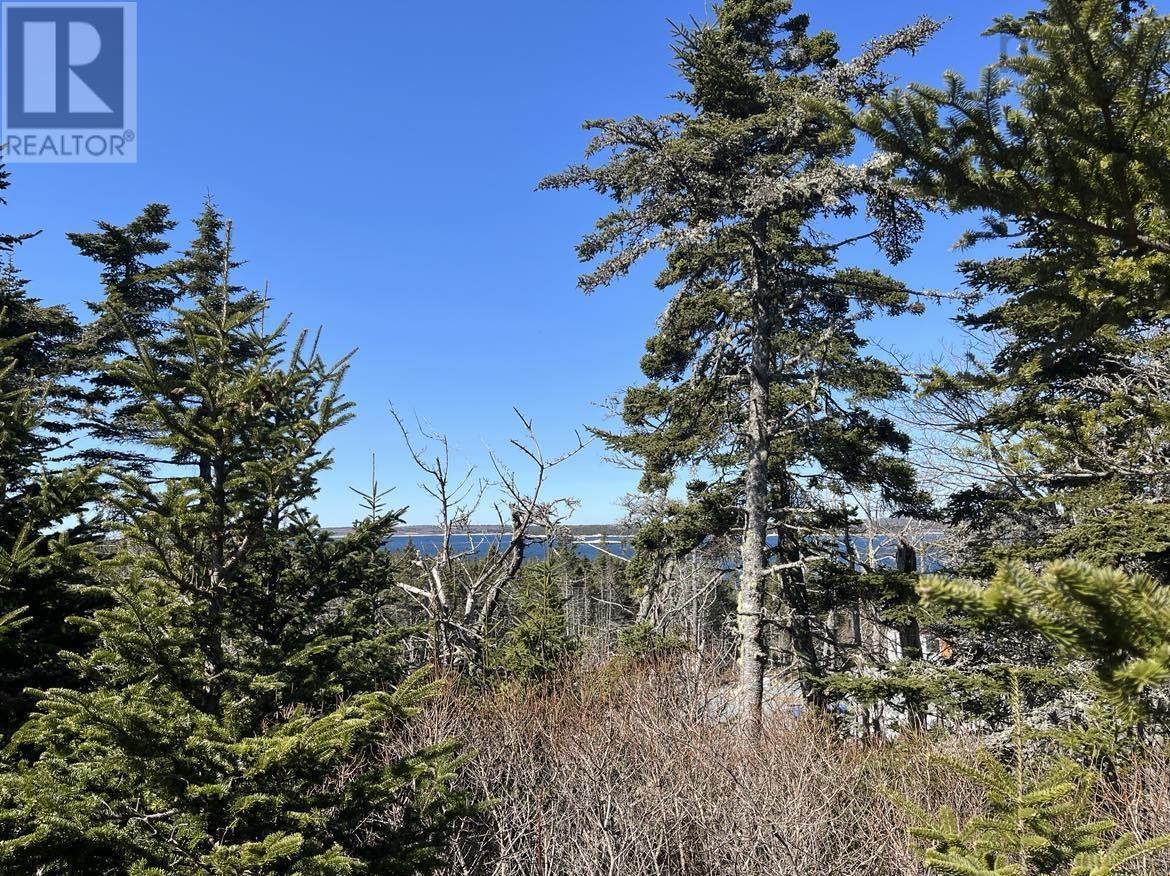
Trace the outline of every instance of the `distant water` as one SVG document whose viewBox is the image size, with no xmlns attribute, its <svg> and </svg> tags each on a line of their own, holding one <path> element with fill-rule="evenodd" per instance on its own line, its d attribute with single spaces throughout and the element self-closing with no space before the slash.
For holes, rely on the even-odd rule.
<svg viewBox="0 0 1170 876">
<path fill-rule="evenodd" d="M 606 536 L 604 540 L 599 536 L 577 536 L 575 538 L 577 552 L 589 560 L 604 552 L 628 558 L 634 555 L 630 536 Z M 500 537 L 493 534 L 470 535 L 453 535 L 451 542 L 452 552 L 463 553 L 474 548 L 474 556 L 485 556 L 493 544 L 499 544 L 502 550 L 510 543 L 510 537 L 506 535 Z M 409 544 L 425 556 L 438 554 L 442 541 L 441 536 L 433 534 L 417 534 L 413 535 L 394 535 L 386 545 L 392 551 L 402 550 Z M 547 552 L 544 541 L 533 541 L 526 547 L 525 556 L 532 559 L 542 559 Z"/>
<path fill-rule="evenodd" d="M 592 559 L 604 552 L 626 558 L 633 557 L 632 537 L 612 535 L 602 536 L 576 535 L 574 539 L 577 551 L 583 558 Z M 498 542 L 503 549 L 511 539 L 506 535 L 501 538 L 491 534 L 475 535 L 463 535 L 452 536 L 452 550 L 456 553 L 463 553 L 473 549 L 476 556 L 483 557 L 494 543 Z M 417 534 L 413 535 L 395 535 L 386 544 L 391 551 L 400 551 L 410 544 L 422 554 L 432 556 L 438 553 L 442 541 L 441 536 L 433 534 Z M 882 565 L 892 565 L 897 546 L 897 540 L 886 538 L 876 539 L 875 554 Z M 541 541 L 534 541 L 526 548 L 526 557 L 532 559 L 544 558 L 547 546 Z M 929 549 L 925 558 L 919 557 L 920 567 L 928 572 L 938 567 L 938 562 L 931 558 Z M 858 536 L 854 541 L 858 554 L 865 557 L 867 551 L 867 540 Z M 775 544 L 775 537 L 771 537 L 768 543 Z"/>
</svg>

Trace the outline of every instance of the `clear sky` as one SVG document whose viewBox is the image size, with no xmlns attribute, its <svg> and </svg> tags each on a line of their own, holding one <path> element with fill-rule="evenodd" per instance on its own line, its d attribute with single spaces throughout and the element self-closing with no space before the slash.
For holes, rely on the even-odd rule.
<svg viewBox="0 0 1170 876">
<path fill-rule="evenodd" d="M 607 204 L 589 193 L 535 193 L 540 177 L 578 159 L 586 139 L 579 124 L 587 118 L 667 111 L 676 82 L 670 61 L 668 21 L 706 15 L 710 5 L 694 0 L 597 0 L 555 3 L 521 0 L 437 4 L 356 0 L 336 4 L 295 0 L 141 0 L 138 5 L 139 77 L 138 163 L 130 165 L 15 165 L 4 230 L 42 229 L 17 255 L 37 297 L 76 306 L 99 295 L 96 271 L 67 244 L 65 232 L 90 229 L 96 219 L 125 223 L 148 201 L 166 201 L 186 223 L 209 192 L 233 222 L 245 283 L 270 286 L 276 310 L 292 313 L 295 326 L 324 326 L 324 347 L 336 355 L 357 347 L 347 387 L 359 417 L 335 436 L 337 464 L 324 479 L 317 509 L 326 524 L 347 524 L 358 512 L 348 486 L 368 484 L 371 453 L 377 453 L 379 476 L 413 523 L 431 522 L 435 510 L 421 491 L 389 415 L 389 402 L 446 432 L 463 459 L 483 465 L 488 446 L 504 450 L 517 429 L 513 404 L 531 416 L 549 453 L 572 445 L 574 428 L 604 422 L 598 403 L 638 379 L 637 360 L 664 301 L 645 270 L 588 298 L 576 290 L 575 242 Z M 805 0 L 816 26 L 837 30 L 845 52 L 924 13 L 951 20 L 926 51 L 891 68 L 904 77 L 936 82 L 947 67 L 971 75 L 998 56 L 998 41 L 979 35 L 995 13 L 1027 9 L 1020 0 L 960 4 L 944 0 Z M 549 492 L 581 500 L 576 522 L 606 522 L 621 516 L 615 501 L 635 486 L 636 475 L 604 463 L 601 449 L 593 446 L 558 471 Z M 916 255 L 896 272 L 919 287 L 950 287 L 956 222 L 933 222 Z M 910 354 L 926 354 L 955 333 L 941 309 L 878 327 L 879 333 Z"/>
</svg>

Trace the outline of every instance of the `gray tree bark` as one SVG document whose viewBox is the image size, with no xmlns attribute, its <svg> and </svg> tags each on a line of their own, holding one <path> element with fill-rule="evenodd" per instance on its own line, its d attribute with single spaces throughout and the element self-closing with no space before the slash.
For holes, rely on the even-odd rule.
<svg viewBox="0 0 1170 876">
<path fill-rule="evenodd" d="M 745 486 L 745 525 L 741 548 L 741 570 L 737 615 L 740 644 L 740 712 L 751 733 L 758 734 L 761 730 L 764 677 L 766 658 L 763 622 L 763 606 L 767 575 L 767 548 L 769 476 L 768 468 L 770 437 L 769 393 L 774 367 L 768 315 L 761 298 L 757 267 L 753 280 L 753 309 L 747 428 Z"/>
</svg>

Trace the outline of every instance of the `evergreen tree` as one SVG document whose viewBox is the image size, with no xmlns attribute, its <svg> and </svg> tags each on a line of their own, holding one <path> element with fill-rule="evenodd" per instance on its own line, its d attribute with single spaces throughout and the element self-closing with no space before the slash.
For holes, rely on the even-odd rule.
<svg viewBox="0 0 1170 876">
<path fill-rule="evenodd" d="M 976 87 L 949 72 L 941 89 L 920 85 L 875 100 L 863 123 L 883 150 L 897 157 L 919 192 L 957 211 L 983 213 L 983 225 L 963 242 L 997 241 L 1009 245 L 1008 254 L 960 264 L 967 286 L 988 305 L 962 319 L 967 326 L 996 335 L 999 350 L 991 360 L 954 375 L 939 374 L 929 390 L 958 398 L 987 393 L 992 402 L 963 428 L 983 437 L 1006 476 L 998 483 L 974 485 L 951 499 L 952 518 L 976 533 L 966 564 L 989 570 L 1007 554 L 1038 560 L 1075 555 L 1096 563 L 1142 563 L 1151 569 L 1170 572 L 1170 491 L 1164 477 L 1169 386 L 1162 376 L 1169 348 L 1170 241 L 1166 211 L 1170 158 L 1163 146 L 1170 132 L 1165 66 L 1170 59 L 1170 20 L 1145 4 L 1118 0 L 1050 0 L 1034 13 L 998 18 L 990 32 L 1021 43 L 1026 49 L 987 69 Z"/>
<path fill-rule="evenodd" d="M 70 347 L 79 339 L 80 327 L 75 316 L 64 305 L 46 306 L 28 293 L 28 282 L 17 268 L 13 254 L 9 254 L 0 269 L 0 308 L 5 314 L 3 336 L 11 342 L 6 354 L 13 360 L 13 371 L 9 381 L 30 391 L 40 401 L 45 419 L 42 428 L 56 437 L 67 434 L 77 428 L 72 412 L 79 394 L 74 381 L 77 376 L 77 364 Z M 47 444 L 53 444 L 57 440 L 46 437 Z"/>
<path fill-rule="evenodd" d="M 1112 820 L 1095 818 L 1090 811 L 1095 776 L 1089 771 L 1063 758 L 1039 772 L 1029 764 L 1019 673 L 1012 672 L 1010 679 L 1015 715 L 1010 763 L 1006 765 L 982 751 L 974 766 L 951 758 L 946 761 L 953 773 L 965 777 L 985 793 L 987 812 L 962 824 L 949 806 L 933 816 L 900 800 L 920 821 L 910 833 L 920 841 L 927 869 L 942 876 L 1111 876 L 1128 871 L 1125 866 L 1170 844 L 1170 835 L 1139 842 L 1133 833 L 1122 834 L 1109 843 L 1109 834 L 1117 834 L 1116 824 Z"/>
<path fill-rule="evenodd" d="M 1011 242 L 1019 255 L 962 266 L 974 289 L 1009 292 L 1010 297 L 975 319 L 976 324 L 1011 329 L 1012 342 L 1002 355 L 1002 364 L 1057 380 L 1065 367 L 1085 368 L 1093 347 L 1107 349 L 1124 332 L 1165 315 L 1170 246 L 1166 211 L 1170 158 L 1163 147 L 1170 125 L 1164 69 L 1170 57 L 1170 19 L 1143 3 L 1126 0 L 1050 0 L 1034 13 L 998 18 L 989 32 L 1018 42 L 1024 50 L 985 70 L 977 87 L 970 88 L 958 74 L 947 73 L 942 89 L 919 85 L 875 100 L 864 122 L 881 148 L 898 157 L 923 193 L 942 199 L 954 210 L 984 212 L 985 226 L 966 240 L 995 239 Z"/>
<path fill-rule="evenodd" d="M 926 20 L 870 45 L 859 58 L 842 63 L 832 34 L 811 32 L 807 15 L 792 15 L 790 0 L 730 0 L 717 8 L 715 23 L 677 29 L 674 49 L 683 81 L 682 110 L 657 119 L 602 120 L 588 124 L 597 134 L 586 156 L 605 156 L 604 163 L 578 165 L 543 181 L 544 188 L 588 187 L 612 197 L 618 205 L 577 248 L 580 258 L 597 264 L 580 282 L 586 292 L 614 281 L 653 249 L 666 250 L 666 265 L 656 284 L 675 293 L 641 364 L 649 383 L 628 390 L 621 411 L 627 431 L 605 436 L 612 447 L 645 460 L 643 488 L 661 490 L 681 465 L 705 463 L 738 488 L 744 521 L 738 608 L 743 714 L 759 723 L 766 657 L 765 595 L 772 580 L 782 604 L 774 616 L 792 644 L 810 700 L 824 700 L 815 629 L 814 565 L 832 551 L 815 536 L 842 527 L 842 502 L 823 497 L 849 485 L 881 488 L 896 506 L 915 499 L 909 467 L 897 456 L 908 444 L 891 422 L 867 412 L 866 403 L 900 391 L 896 371 L 867 352 L 857 325 L 877 313 L 898 313 L 911 307 L 907 288 L 877 273 L 838 266 L 839 253 L 851 240 L 830 240 L 821 224 L 854 216 L 864 199 L 873 225 L 858 238 L 871 240 L 894 260 L 903 258 L 921 223 L 914 209 L 889 182 L 883 163 L 852 164 L 855 107 L 886 88 L 879 66 L 893 52 L 917 49 L 936 27 Z M 780 546 L 769 549 L 768 532 L 777 532 Z"/>
<path fill-rule="evenodd" d="M 1146 575 L 1098 568 L 1077 561 L 1058 561 L 1037 575 L 1018 563 L 1006 564 L 988 584 L 934 576 L 922 580 L 922 594 L 929 602 L 953 608 L 976 620 L 1009 620 L 1049 641 L 1065 659 L 1087 660 L 1095 671 L 1102 688 L 1125 718 L 1132 720 L 1155 718 L 1164 722 L 1167 717 L 1166 693 L 1170 678 L 1170 589 Z"/>
<path fill-rule="evenodd" d="M 505 677 L 522 681 L 537 682 L 548 679 L 564 669 L 578 650 L 579 642 L 567 631 L 566 600 L 555 572 L 556 559 L 551 556 L 539 561 L 530 561 L 522 572 L 517 594 L 517 609 L 511 623 L 502 636 L 492 656 L 492 663 Z"/>
<path fill-rule="evenodd" d="M 128 383 L 122 364 L 132 363 L 138 355 L 135 346 L 151 351 L 158 335 L 164 331 L 167 311 L 180 300 L 185 290 L 175 280 L 173 263 L 161 258 L 171 248 L 165 237 L 177 226 L 165 204 L 151 204 L 125 226 L 99 221 L 97 232 L 72 233 L 67 236 L 80 253 L 94 260 L 100 267 L 103 296 L 87 304 L 94 318 L 85 326 L 70 352 L 87 378 L 80 404 L 83 424 L 95 445 L 82 451 L 83 458 L 109 466 L 134 468 L 140 472 L 148 470 L 152 462 L 144 447 L 146 422 L 138 416 L 140 400 L 137 390 Z"/>
<path fill-rule="evenodd" d="M 84 622 L 99 645 L 73 660 L 83 684 L 40 691 L 37 710 L 9 746 L 10 768 L 0 780 L 0 868 L 5 872 L 100 874 L 418 873 L 431 867 L 449 817 L 459 805 L 446 788 L 455 763 L 448 745 L 402 757 L 382 749 L 432 690 L 417 673 L 403 678 L 390 641 L 374 637 L 361 596 L 386 588 L 376 554 L 393 518 L 382 514 L 339 545 L 329 543 L 303 509 L 331 458 L 320 442 L 351 414 L 338 389 L 346 364 L 328 365 L 303 333 L 288 343 L 284 323 L 266 329 L 262 309 L 231 285 L 230 232 L 206 234 L 219 221 L 205 214 L 185 266 L 163 298 L 193 290 L 192 306 L 177 310 L 149 343 L 135 343 L 135 356 L 109 364 L 127 416 L 165 462 L 158 476 L 121 470 L 113 501 L 120 521 L 117 551 L 97 566 L 97 586 L 110 604 Z M 212 287 L 195 274 L 213 244 L 222 261 L 220 280 Z M 133 331 L 112 301 L 109 315 Z"/>
<path fill-rule="evenodd" d="M 66 412 L 70 395 L 68 345 L 79 331 L 72 315 L 64 307 L 45 307 L 31 296 L 14 263 L 12 248 L 29 235 L 2 235 L 0 239 L 0 324 L 0 616 L 8 620 L 0 636 L 0 738 L 6 738 L 27 716 L 34 701 L 25 688 L 57 685 L 76 681 L 60 652 L 83 649 L 86 643 L 67 619 L 89 608 L 92 600 L 82 591 L 87 577 L 81 548 L 96 535 L 82 511 L 94 494 L 94 472 L 62 462 L 64 435 L 72 428 Z M 0 193 L 8 187 L 8 174 L 0 165 Z"/>
<path fill-rule="evenodd" d="M 90 604 L 80 586 L 87 580 L 80 547 L 90 538 L 88 524 L 76 517 L 93 494 L 94 476 L 90 470 L 56 466 L 50 456 L 54 443 L 44 430 L 43 386 L 29 383 L 29 376 L 9 354 L 29 342 L 28 336 L 9 336 L 5 310 L 0 310 L 0 616 L 8 620 L 4 635 L 0 636 L 0 737 L 7 737 L 26 717 L 33 703 L 26 688 L 67 683 L 75 678 L 60 655 L 62 650 L 81 648 L 81 638 L 67 620 Z"/>
<path fill-rule="evenodd" d="M 989 578 L 1006 561 L 1013 577 L 1027 574 L 1017 561 L 1037 566 L 1062 557 L 1145 570 L 1163 578 L 1170 569 L 1170 486 L 1166 472 L 1170 383 L 1164 377 L 1170 340 L 1165 291 L 1168 257 L 1164 193 L 1167 154 L 1158 146 L 1170 128 L 1164 67 L 1170 53 L 1170 20 L 1143 4 L 1102 0 L 1050 0 L 1034 13 L 998 19 L 990 32 L 1020 43 L 1025 50 L 987 69 L 976 87 L 949 73 L 941 89 L 920 85 L 876 99 L 862 123 L 883 150 L 898 158 L 920 195 L 941 200 L 954 211 L 984 214 L 982 227 L 961 242 L 1007 244 L 1007 253 L 960 263 L 967 285 L 983 305 L 961 318 L 966 326 L 996 338 L 996 355 L 951 375 L 939 370 L 925 388 L 947 409 L 971 413 L 957 426 L 976 440 L 998 477 L 978 481 L 951 496 L 947 509 L 959 549 L 948 562 L 960 574 Z M 1049 714 L 1060 713 L 1066 733 L 1074 720 L 1090 722 L 1094 704 L 1084 685 L 1083 663 L 1059 659 L 1066 645 L 1015 612 L 976 611 L 972 601 L 937 599 L 955 635 L 952 665 L 943 682 L 969 712 L 999 721 L 1004 690 L 987 667 L 1009 664 L 1027 671 L 1029 696 Z"/>
</svg>

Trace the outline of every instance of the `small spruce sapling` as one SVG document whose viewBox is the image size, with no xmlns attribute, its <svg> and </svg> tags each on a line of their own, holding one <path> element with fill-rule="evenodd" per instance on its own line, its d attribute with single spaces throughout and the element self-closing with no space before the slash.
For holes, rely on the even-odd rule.
<svg viewBox="0 0 1170 876">
<path fill-rule="evenodd" d="M 926 869 L 941 876 L 1114 876 L 1127 864 L 1170 845 L 1170 835 L 1141 842 L 1131 833 L 1124 833 L 1111 843 L 1108 836 L 1117 830 L 1112 820 L 1094 818 L 1090 805 L 1095 775 L 1067 760 L 1059 760 L 1038 776 L 1031 774 L 1026 763 L 1026 742 L 1018 676 L 1013 676 L 1013 694 L 1016 707 L 1012 760 L 1007 766 L 985 752 L 974 766 L 948 758 L 950 768 L 976 785 L 985 795 L 987 812 L 963 823 L 952 809 L 946 807 L 933 816 L 900 800 L 920 821 L 910 832 L 919 841 Z"/>
</svg>

